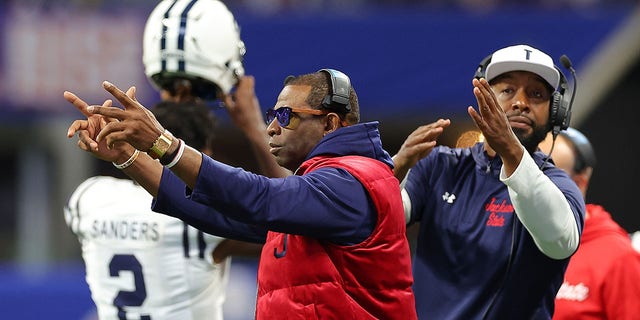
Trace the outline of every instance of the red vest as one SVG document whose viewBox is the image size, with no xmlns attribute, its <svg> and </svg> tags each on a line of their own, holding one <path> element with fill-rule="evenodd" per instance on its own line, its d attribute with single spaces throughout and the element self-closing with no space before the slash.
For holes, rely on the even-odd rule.
<svg viewBox="0 0 640 320">
<path fill-rule="evenodd" d="M 342 246 L 303 236 L 269 232 L 262 252 L 258 273 L 258 290 L 256 319 L 417 319 L 412 284 L 410 249 L 406 237 L 406 227 L 398 180 L 393 175 L 389 167 L 383 163 L 369 158 L 357 156 L 346 156 L 336 158 L 316 157 L 304 162 L 298 171 L 304 174 L 323 167 L 343 168 L 359 180 L 368 192 L 377 210 L 378 221 L 371 235 L 361 243 L 350 246 Z"/>
</svg>

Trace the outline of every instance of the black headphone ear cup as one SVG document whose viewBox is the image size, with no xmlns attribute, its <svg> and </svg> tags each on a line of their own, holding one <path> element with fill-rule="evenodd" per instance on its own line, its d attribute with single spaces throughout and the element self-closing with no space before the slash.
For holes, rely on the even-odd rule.
<svg viewBox="0 0 640 320">
<path fill-rule="evenodd" d="M 328 95 L 327 95 L 323 98 L 322 103 L 323 108 L 327 109 L 331 109 L 332 103 L 332 98 L 331 100 L 332 95 L 330 94 Z"/>
<path fill-rule="evenodd" d="M 559 88 L 552 94 L 552 102 L 550 106 L 550 123 L 551 127 L 558 131 L 567 129 L 569 125 L 571 116 L 571 106 L 573 98 L 571 93 L 571 100 L 566 99 L 568 84 L 566 77 L 564 75 L 559 68 L 556 67 L 560 75 Z"/>
<path fill-rule="evenodd" d="M 330 91 L 328 94 L 323 100 L 322 104 L 323 108 L 339 112 L 346 113 L 352 112 L 349 99 L 350 95 L 351 85 L 349 77 L 345 74 L 335 69 L 322 69 L 317 72 L 324 72 L 328 74 L 330 79 L 331 85 Z"/>
<path fill-rule="evenodd" d="M 552 95 L 552 99 L 550 109 L 550 123 L 551 127 L 561 126 L 563 122 L 564 115 L 562 114 L 561 107 L 562 99 L 563 97 L 561 93 L 555 90 Z"/>
<path fill-rule="evenodd" d="M 565 130 L 568 128 L 571 114 L 570 115 L 569 104 L 564 98 L 564 94 L 557 91 L 555 91 L 552 96 L 552 102 L 550 108 L 550 124 L 552 128 L 557 128 L 557 130 Z"/>
<path fill-rule="evenodd" d="M 488 65 L 491 61 L 492 55 L 488 55 L 490 56 L 485 57 L 479 64 L 474 75 L 474 78 L 477 79 L 484 78 L 485 76 L 485 72 Z"/>
</svg>

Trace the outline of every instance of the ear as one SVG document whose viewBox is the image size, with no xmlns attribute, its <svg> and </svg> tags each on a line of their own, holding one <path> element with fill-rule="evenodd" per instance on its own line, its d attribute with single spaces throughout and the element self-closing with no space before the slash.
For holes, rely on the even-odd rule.
<svg viewBox="0 0 640 320">
<path fill-rule="evenodd" d="M 591 169 L 593 168 L 587 168 L 587 170 L 583 170 L 583 172 L 575 174 L 574 174 L 572 178 L 580 190 L 582 191 L 583 195 L 586 195 L 591 174 Z"/>
<path fill-rule="evenodd" d="M 326 119 L 325 128 L 325 135 L 330 133 L 336 130 L 341 127 L 341 120 L 339 116 L 335 113 L 331 113 L 327 114 L 325 118 Z"/>
</svg>

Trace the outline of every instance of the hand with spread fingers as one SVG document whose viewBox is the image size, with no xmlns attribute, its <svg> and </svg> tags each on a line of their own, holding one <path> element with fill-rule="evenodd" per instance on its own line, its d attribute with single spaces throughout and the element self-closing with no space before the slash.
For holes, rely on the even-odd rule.
<svg viewBox="0 0 640 320">
<path fill-rule="evenodd" d="M 95 138 L 102 128 L 106 125 L 106 119 L 102 116 L 93 114 L 87 111 L 88 104 L 71 92 L 65 91 L 63 95 L 66 100 L 74 105 L 81 113 L 87 117 L 87 120 L 75 120 L 68 129 L 67 136 L 69 138 L 73 137 L 78 132 L 78 145 L 80 149 L 90 152 L 98 150 L 99 146 L 95 139 Z M 101 105 L 104 107 L 112 107 L 112 100 L 107 100 Z"/>
<path fill-rule="evenodd" d="M 87 118 L 82 120 L 76 120 L 69 126 L 66 137 L 71 138 L 77 134 L 78 136 L 78 147 L 83 150 L 91 153 L 99 159 L 119 163 L 125 161 L 134 152 L 133 147 L 125 143 L 119 143 L 109 149 L 104 141 L 99 142 L 96 140 L 99 133 L 108 123 L 118 121 L 98 114 L 92 114 L 87 110 L 90 106 L 83 100 L 73 93 L 66 90 L 63 95 L 65 99 L 76 107 Z M 100 107 L 108 108 L 112 107 L 112 100 L 106 100 Z M 128 90 L 127 94 L 133 94 L 132 88 Z"/>
<path fill-rule="evenodd" d="M 481 131 L 486 141 L 499 156 L 503 157 L 512 154 L 518 154 L 521 156 L 524 151 L 517 137 L 514 133 L 510 125 L 505 112 L 500 105 L 490 85 L 485 78 L 480 79 L 473 79 L 472 83 L 474 87 L 473 92 L 477 100 L 479 113 L 471 106 L 468 107 L 468 112 L 477 126 Z"/>
<path fill-rule="evenodd" d="M 436 145 L 437 139 L 442 133 L 452 122 L 448 119 L 439 119 L 436 122 L 421 126 L 414 130 L 407 138 L 396 155 L 393 157 L 394 165 L 394 175 L 400 180 L 402 180 L 410 168 L 414 166 L 418 161 L 428 155 Z"/>
<path fill-rule="evenodd" d="M 106 81 L 103 84 L 104 89 L 110 93 L 122 104 L 124 109 L 114 107 L 98 106 L 90 106 L 86 109 L 89 113 L 102 115 L 109 118 L 114 118 L 120 120 L 107 123 L 97 135 L 96 140 L 98 142 L 105 140 L 106 145 L 111 148 L 116 142 L 127 142 L 137 149 L 145 152 L 151 149 L 157 139 L 165 130 L 155 118 L 153 114 L 135 99 L 135 89 L 133 89 L 130 96 L 114 85 Z"/>
</svg>

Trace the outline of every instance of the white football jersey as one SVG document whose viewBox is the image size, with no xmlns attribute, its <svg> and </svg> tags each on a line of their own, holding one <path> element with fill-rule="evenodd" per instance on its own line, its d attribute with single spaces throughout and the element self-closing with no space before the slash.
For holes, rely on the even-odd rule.
<svg viewBox="0 0 640 320">
<path fill-rule="evenodd" d="M 215 265 L 212 258 L 212 250 L 224 239 L 204 233 L 175 218 L 151 211 L 152 197 L 140 186 L 129 180 L 103 176 L 88 178 L 73 193 L 65 209 L 65 220 L 80 242 L 86 269 L 86 279 L 100 319 L 139 319 L 143 320 L 174 319 L 222 319 L 226 285 L 230 260 Z"/>
</svg>

